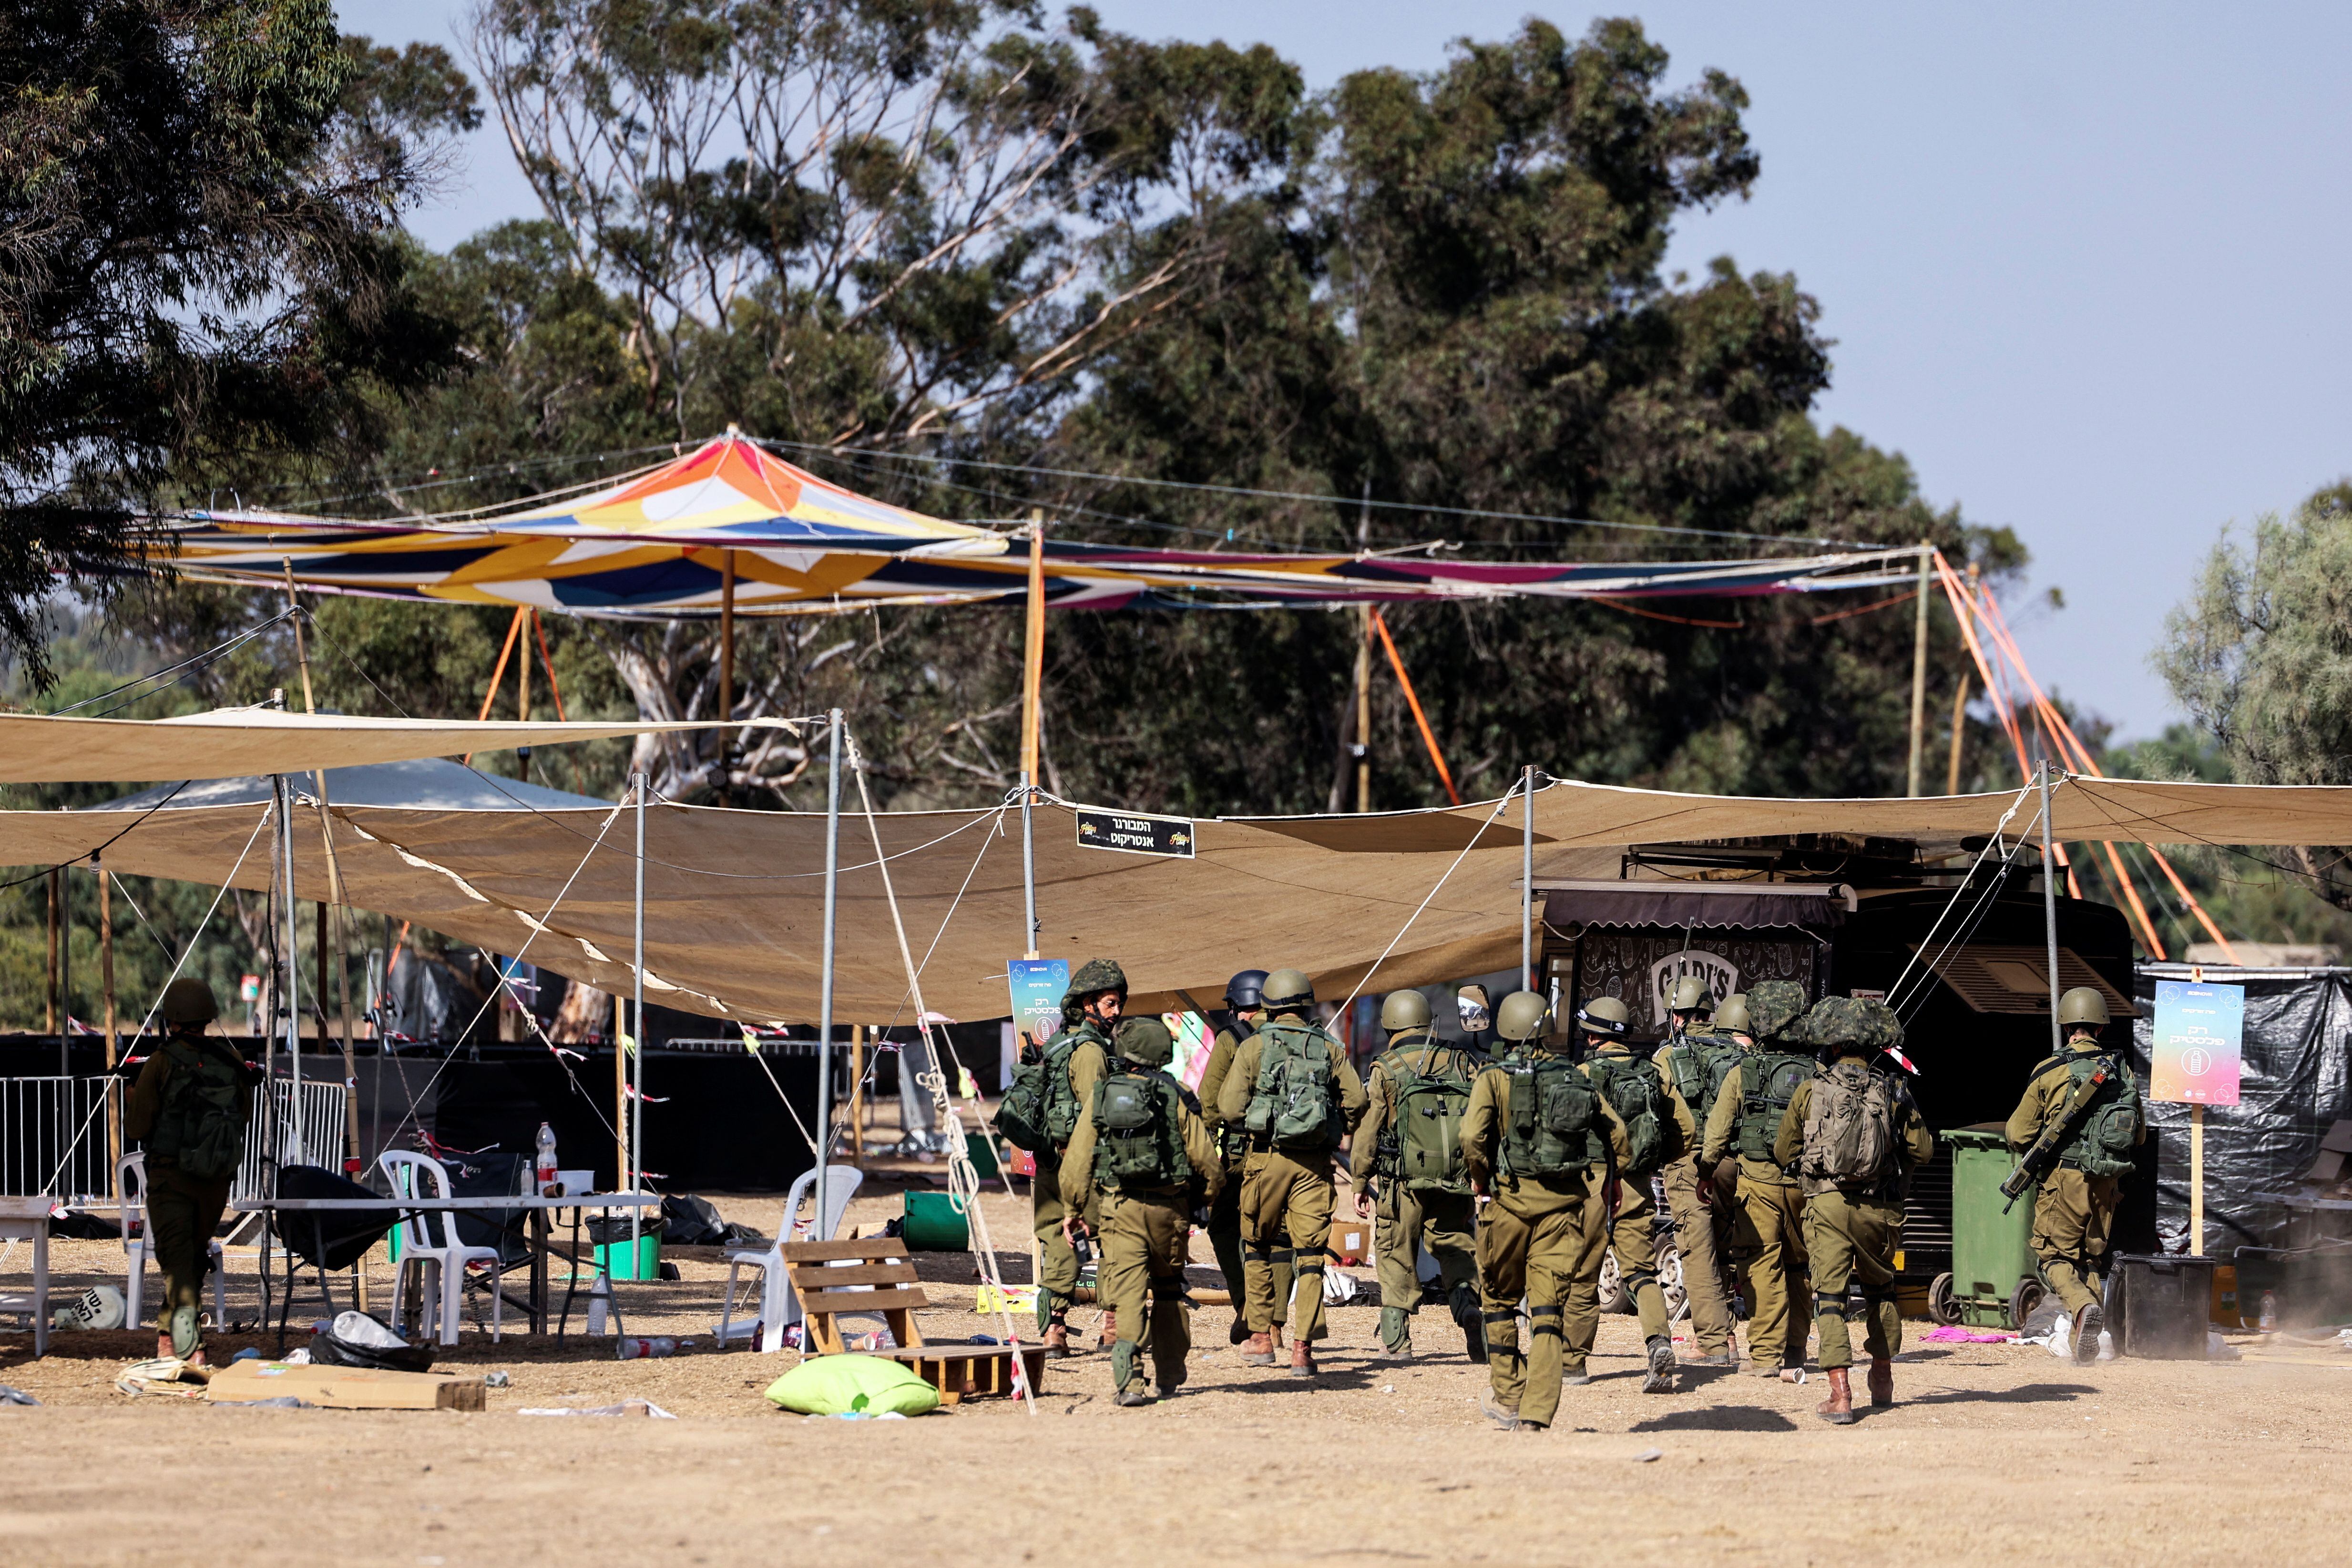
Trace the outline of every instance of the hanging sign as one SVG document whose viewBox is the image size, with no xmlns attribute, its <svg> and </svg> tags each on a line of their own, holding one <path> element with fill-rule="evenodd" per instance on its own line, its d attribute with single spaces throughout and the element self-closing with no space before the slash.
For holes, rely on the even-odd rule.
<svg viewBox="0 0 2352 1568">
<path fill-rule="evenodd" d="M 1194 824 L 1192 819 L 1121 813 L 1083 808 L 1076 812 L 1076 842 L 1083 847 L 1155 856 L 1192 858 L 1194 854 Z"/>
<path fill-rule="evenodd" d="M 1066 959 L 1040 960 L 1015 959 L 1007 963 L 1013 1024 L 1030 1044 L 1041 1045 L 1063 1026 L 1060 1003 L 1070 984 L 1070 965 Z"/>
<path fill-rule="evenodd" d="M 2157 983 L 2152 1036 L 2150 1098 L 2154 1100 L 2207 1105 L 2239 1104 L 2244 1002 L 2242 984 L 2160 980 Z"/>
</svg>

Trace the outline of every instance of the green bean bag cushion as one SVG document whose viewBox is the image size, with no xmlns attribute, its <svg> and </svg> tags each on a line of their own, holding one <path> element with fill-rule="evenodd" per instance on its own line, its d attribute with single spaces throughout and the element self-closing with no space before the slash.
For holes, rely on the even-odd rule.
<svg viewBox="0 0 2352 1568">
<path fill-rule="evenodd" d="M 811 1357 L 771 1384 L 763 1396 L 783 1409 L 809 1415 L 830 1415 L 847 1414 L 918 1415 L 934 1411 L 940 1402 L 937 1389 L 899 1362 L 872 1355 L 845 1353 Z"/>
</svg>

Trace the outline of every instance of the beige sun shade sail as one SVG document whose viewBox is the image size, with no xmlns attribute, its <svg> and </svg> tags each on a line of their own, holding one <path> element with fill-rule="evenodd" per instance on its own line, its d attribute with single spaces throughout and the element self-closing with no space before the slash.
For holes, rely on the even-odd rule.
<svg viewBox="0 0 2352 1568">
<path fill-rule="evenodd" d="M 1342 996 L 1379 961 L 1371 992 L 1514 967 L 1519 952 L 1520 803 L 1496 816 L 1493 805 L 1377 816 L 1202 820 L 1193 858 L 1159 858 L 1079 847 L 1072 808 L 1050 804 L 1035 813 L 1041 951 L 1048 958 L 1117 957 L 1130 976 L 1138 1006 L 1176 1006 L 1180 990 L 1213 1005 L 1235 970 L 1295 966 L 1310 973 L 1325 998 Z M 633 813 L 337 807 L 331 815 L 350 901 L 621 993 L 630 986 Z M 817 1010 L 824 820 L 819 816 L 657 805 L 646 811 L 647 995 L 659 1004 L 748 1020 L 807 1023 Z M 1537 879 L 1613 877 L 1625 846 L 1796 834 L 1868 834 L 1949 843 L 1994 830 L 2017 796 L 1796 801 L 1713 797 L 1557 783 L 1536 799 Z M 1024 951 L 1019 816 L 987 812 L 884 814 L 877 820 L 929 1007 L 956 1019 L 1005 1016 L 1004 961 Z M 2352 843 L 2352 790 L 2067 781 L 2055 792 L 2059 837 L 2156 842 Z M 25 866 L 76 860 L 130 826 L 104 857 L 113 870 L 220 883 L 253 836 L 260 811 L 241 805 L 161 811 L 0 814 L 0 861 Z M 837 992 L 842 1022 L 911 1022 L 913 1014 L 865 818 L 843 817 Z M 319 812 L 305 806 L 295 834 L 300 896 L 326 892 Z M 266 838 L 235 875 L 236 885 L 257 890 L 268 877 Z M 2036 807 L 2030 795 L 2007 823 L 2011 837 L 2026 831 Z"/>
<path fill-rule="evenodd" d="M 0 783 L 156 782 L 301 772 L 720 726 L 712 723 L 454 721 L 295 713 L 271 709 L 231 709 L 153 721 L 0 713 Z M 791 725 L 791 721 L 763 720 L 754 725 Z"/>
</svg>

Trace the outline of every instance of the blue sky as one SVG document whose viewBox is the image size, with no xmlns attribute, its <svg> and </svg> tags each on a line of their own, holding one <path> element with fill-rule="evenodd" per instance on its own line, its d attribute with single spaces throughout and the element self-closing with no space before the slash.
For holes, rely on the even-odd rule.
<svg viewBox="0 0 2352 1568">
<path fill-rule="evenodd" d="M 2036 555 L 2029 588 L 2010 613 L 2042 679 L 2133 737 L 2178 718 L 2146 658 L 2221 529 L 2278 509 L 2350 472 L 2352 294 L 2342 282 L 2352 143 L 2341 129 L 2339 66 L 2352 55 L 2352 6 L 1759 5 L 1697 3 L 1628 7 L 1672 53 L 1676 83 L 1712 65 L 1740 78 L 1754 101 L 1747 120 L 1764 169 L 1753 196 L 1685 225 L 1673 264 L 1691 269 L 1727 253 L 1745 269 L 1790 270 L 1822 302 L 1836 370 L 1820 415 L 1910 457 L 1930 500 L 2019 531 Z M 1097 0 L 1108 24 L 1129 33 L 1272 43 L 1319 86 L 1369 65 L 1433 68 L 1455 37 L 1499 37 L 1531 11 L 1577 33 L 1600 11 L 1461 0 L 1442 7 L 1377 0 L 1290 5 Z M 438 247 L 532 205 L 492 126 L 476 140 L 445 201 L 412 220 Z M 344 0 L 344 26 L 384 39 L 454 41 L 466 0 Z"/>
</svg>

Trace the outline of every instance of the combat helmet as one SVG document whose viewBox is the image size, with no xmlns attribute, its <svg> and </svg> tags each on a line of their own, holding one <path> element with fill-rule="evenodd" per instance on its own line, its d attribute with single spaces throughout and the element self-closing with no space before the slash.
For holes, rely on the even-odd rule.
<svg viewBox="0 0 2352 1568">
<path fill-rule="evenodd" d="M 1589 1001 L 1576 1012 L 1575 1020 L 1580 1029 L 1593 1036 L 1609 1038 L 1621 1038 L 1626 1034 L 1630 1024 L 1630 1015 L 1624 1003 L 1618 997 L 1604 995 Z"/>
<path fill-rule="evenodd" d="M 2058 1017 L 2062 1026 L 2084 1026 L 2096 1029 L 2105 1027 L 2111 1019 L 2104 994 L 2095 987 L 2078 986 L 2067 990 L 2060 998 Z"/>
<path fill-rule="evenodd" d="M 1278 1011 L 1302 1011 L 1315 1002 L 1312 981 L 1304 972 L 1292 968 L 1283 968 L 1269 973 L 1262 984 L 1263 1002 L 1268 1009 Z"/>
<path fill-rule="evenodd" d="M 1097 958 L 1087 961 L 1076 973 L 1062 999 L 1061 1011 L 1066 1021 L 1075 1026 L 1085 1016 L 1084 1005 L 1087 998 L 1103 992 L 1116 992 L 1123 1003 L 1130 988 L 1121 967 L 1114 959 Z"/>
<path fill-rule="evenodd" d="M 1224 993 L 1224 1000 L 1227 1007 L 1237 1012 L 1255 1009 L 1263 1005 L 1263 988 L 1267 973 L 1260 968 L 1237 972 L 1229 981 Z"/>
<path fill-rule="evenodd" d="M 1173 1037 L 1164 1021 L 1158 1016 L 1145 1014 L 1122 1017 L 1113 1032 L 1113 1049 L 1121 1059 L 1151 1068 L 1165 1068 L 1173 1058 Z"/>
<path fill-rule="evenodd" d="M 1758 984 L 1747 994 L 1747 1009 L 1751 1026 L 1749 1032 L 1759 1043 L 1783 1037 L 1784 1032 L 1804 1016 L 1807 1005 L 1803 985 L 1792 981 L 1768 981 Z"/>
<path fill-rule="evenodd" d="M 1496 1032 L 1505 1040 L 1522 1042 L 1536 1038 L 1549 1010 L 1548 999 L 1538 993 L 1519 991 L 1505 996 L 1496 1008 L 1495 1017 Z"/>
<path fill-rule="evenodd" d="M 1745 993 L 1735 993 L 1726 998 L 1716 1009 L 1712 1020 L 1713 1028 L 1719 1034 L 1750 1033 L 1750 1023 L 1748 1001 Z"/>
<path fill-rule="evenodd" d="M 1828 1052 L 1852 1054 L 1903 1045 L 1904 1030 L 1897 1015 L 1882 999 L 1830 995 L 1820 1000 L 1806 1016 L 1800 1032 L 1806 1040 Z"/>
<path fill-rule="evenodd" d="M 1384 999 L 1380 1015 L 1381 1027 L 1391 1031 L 1428 1026 L 1432 1021 L 1432 1013 L 1426 997 L 1420 990 L 1404 989 L 1392 992 Z"/>
<path fill-rule="evenodd" d="M 168 1026 L 205 1025 L 215 1021 L 219 1016 L 216 1002 L 209 986 L 201 980 L 185 976 L 173 980 L 166 987 L 159 1003 L 160 1016 Z"/>
<path fill-rule="evenodd" d="M 1707 1015 L 1715 1012 L 1712 989 L 1705 979 L 1695 975 L 1685 975 L 1675 982 L 1670 991 L 1668 1001 L 1668 1011 L 1675 1013 L 1693 1013 Z"/>
</svg>

